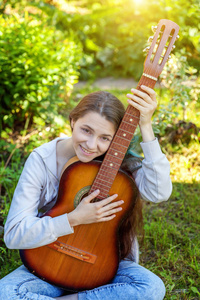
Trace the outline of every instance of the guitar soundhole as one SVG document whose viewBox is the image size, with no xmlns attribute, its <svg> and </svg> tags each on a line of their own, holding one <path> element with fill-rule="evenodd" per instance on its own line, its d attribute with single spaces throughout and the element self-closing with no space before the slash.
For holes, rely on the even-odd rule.
<svg viewBox="0 0 200 300">
<path fill-rule="evenodd" d="M 82 198 L 87 196 L 89 191 L 91 187 L 91 185 L 87 185 L 89 186 L 86 186 L 79 190 L 74 199 L 74 207 L 76 208 L 82 199 Z"/>
<path fill-rule="evenodd" d="M 75 209 L 84 197 L 88 196 L 89 192 L 91 188 L 91 185 L 87 185 L 89 186 L 86 186 L 79 190 L 74 199 L 74 207 Z M 94 203 L 102 200 L 101 198 L 97 198 L 97 197 L 93 199 L 92 198 L 91 203 Z M 106 196 L 109 197 L 109 196 L 110 195 Z"/>
</svg>

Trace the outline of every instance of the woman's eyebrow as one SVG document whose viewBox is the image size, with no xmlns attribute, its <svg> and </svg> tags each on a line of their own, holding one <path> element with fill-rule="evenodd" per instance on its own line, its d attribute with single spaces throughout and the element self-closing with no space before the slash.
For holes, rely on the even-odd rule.
<svg viewBox="0 0 200 300">
<path fill-rule="evenodd" d="M 103 134 L 103 136 L 108 136 L 112 138 L 113 138 L 113 135 L 109 134 Z"/>
</svg>

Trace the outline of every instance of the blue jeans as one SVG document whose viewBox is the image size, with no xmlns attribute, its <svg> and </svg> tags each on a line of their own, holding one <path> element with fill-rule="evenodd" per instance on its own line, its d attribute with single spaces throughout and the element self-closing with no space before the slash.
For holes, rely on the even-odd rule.
<svg viewBox="0 0 200 300">
<path fill-rule="evenodd" d="M 98 300 L 102 299 L 107 300 L 121 299 L 126 300 L 163 300 L 165 293 L 165 286 L 160 278 L 148 270 L 133 261 L 127 260 L 122 260 L 119 265 L 118 271 L 112 282 L 104 286 L 99 287 L 92 290 L 84 291 L 78 293 L 78 300 Z M 49 300 L 64 295 L 65 291 L 42 280 L 32 274 L 23 266 L 22 266 L 17 269 L 0 280 L 0 300 Z"/>
</svg>

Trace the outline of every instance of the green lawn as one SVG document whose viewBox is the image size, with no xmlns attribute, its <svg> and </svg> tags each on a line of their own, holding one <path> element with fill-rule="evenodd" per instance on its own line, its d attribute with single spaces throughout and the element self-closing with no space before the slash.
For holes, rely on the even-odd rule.
<svg viewBox="0 0 200 300">
<path fill-rule="evenodd" d="M 171 165 L 171 176 L 173 183 L 173 192 L 170 198 L 167 202 L 159 204 L 144 203 L 144 217 L 145 235 L 144 242 L 140 248 L 141 254 L 140 259 L 140 263 L 147 268 L 159 275 L 165 283 L 167 292 L 165 299 L 200 299 L 200 276 L 199 272 L 200 268 L 200 244 L 199 240 L 200 224 L 200 210 L 199 206 L 200 182 L 200 149 L 198 140 L 193 139 L 189 144 L 185 145 L 179 143 L 173 146 L 165 142 L 161 145 L 169 160 Z M 1 154 L 4 159 L 1 166 L 1 183 L 2 187 L 1 210 L 1 226 L 5 220 L 14 188 L 20 173 L 20 171 L 25 159 L 23 149 L 16 150 L 7 168 L 3 171 L 5 163 L 5 157 L 9 155 L 8 145 Z M 17 250 L 7 250 L 1 238 L 0 245 L 1 252 L 0 261 L 1 267 L 0 276 L 1 278 L 21 264 L 18 252 Z M 74 103 L 83 95 L 94 90 L 87 87 L 73 93 Z M 31 144 L 33 148 L 36 140 L 38 144 L 43 142 L 42 136 L 40 140 L 32 138 Z M 117 96 L 121 95 L 122 91 L 113 91 Z M 193 114 L 195 119 L 197 111 L 194 109 Z M 69 125 L 64 132 L 68 132 Z M 125 101 L 125 95 L 121 98 Z"/>
<path fill-rule="evenodd" d="M 171 176 L 173 183 L 173 192 L 170 198 L 167 202 L 156 205 L 148 203 L 144 205 L 145 233 L 145 238 L 143 246 L 141 248 L 141 263 L 161 277 L 165 283 L 167 291 L 166 299 L 200 299 L 199 286 L 200 288 L 200 244 L 199 240 L 200 224 L 200 213 L 199 200 L 200 182 L 199 178 L 200 170 L 200 161 L 199 157 L 200 153 L 199 145 L 193 144 L 187 149 L 183 148 L 181 153 L 172 153 L 168 155 L 169 160 L 171 164 Z M 195 158 L 193 163 L 191 157 Z"/>
</svg>

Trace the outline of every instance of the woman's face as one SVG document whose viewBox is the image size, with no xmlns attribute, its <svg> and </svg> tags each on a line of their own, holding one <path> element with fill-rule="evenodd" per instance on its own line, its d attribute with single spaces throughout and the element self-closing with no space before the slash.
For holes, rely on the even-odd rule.
<svg viewBox="0 0 200 300">
<path fill-rule="evenodd" d="M 72 141 L 75 152 L 80 161 L 84 162 L 88 162 L 101 155 L 105 153 L 107 150 L 115 133 L 115 129 L 114 125 L 99 114 L 95 112 L 89 112 L 81 118 L 74 122 L 72 119 L 71 124 L 73 130 L 72 133 Z"/>
</svg>

